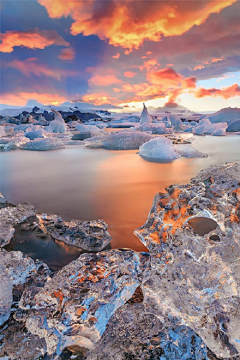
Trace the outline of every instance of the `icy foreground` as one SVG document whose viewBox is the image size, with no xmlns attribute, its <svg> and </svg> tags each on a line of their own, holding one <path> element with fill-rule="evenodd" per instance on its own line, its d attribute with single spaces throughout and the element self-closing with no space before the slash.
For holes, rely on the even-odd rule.
<svg viewBox="0 0 240 360">
<path fill-rule="evenodd" d="M 47 354 L 49 359 L 63 359 L 62 351 L 78 354 L 79 358 L 91 360 L 96 359 L 185 359 L 198 360 L 219 358 L 224 359 L 238 358 L 240 351 L 240 315 L 238 310 L 240 305 L 240 243 L 240 161 L 203 170 L 188 185 L 171 185 L 166 192 L 156 195 L 146 223 L 134 232 L 148 249 L 150 253 L 140 253 L 130 250 L 113 250 L 96 253 L 84 254 L 54 274 L 44 264 L 23 256 L 20 252 L 0 250 L 0 307 L 2 324 L 10 315 L 10 307 L 13 295 L 15 299 L 11 311 L 11 321 L 7 321 L 1 329 L 0 358 L 24 360 L 38 359 Z M 69 224 L 62 224 L 42 215 L 43 225 L 47 231 L 54 231 L 57 236 L 69 235 Z"/>
</svg>

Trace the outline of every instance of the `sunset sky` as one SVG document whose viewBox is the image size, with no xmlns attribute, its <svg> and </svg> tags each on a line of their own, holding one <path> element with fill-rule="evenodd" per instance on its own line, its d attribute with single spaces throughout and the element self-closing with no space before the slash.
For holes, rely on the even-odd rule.
<svg viewBox="0 0 240 360">
<path fill-rule="evenodd" d="M 1 5 L 1 101 L 1 109 L 7 105 L 23 107 L 32 104 L 56 105 L 74 101 L 83 102 L 103 108 L 120 107 L 131 110 L 140 108 L 143 102 L 150 106 L 162 106 L 167 103 L 170 107 L 177 103 L 195 111 L 209 111 L 218 110 L 224 107 L 240 107 L 240 0 L 186 0 L 165 1 L 113 0 L 2 0 Z"/>
</svg>

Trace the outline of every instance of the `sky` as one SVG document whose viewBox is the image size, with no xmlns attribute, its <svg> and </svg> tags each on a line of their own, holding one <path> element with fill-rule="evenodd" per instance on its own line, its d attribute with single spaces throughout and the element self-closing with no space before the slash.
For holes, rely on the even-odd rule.
<svg viewBox="0 0 240 360">
<path fill-rule="evenodd" d="M 240 107 L 240 0 L 149 0 L 145 1 L 135 0 L 4 0 L 0 1 L 1 24 L 1 41 L 0 45 L 1 63 L 1 89 L 0 108 L 38 104 L 57 106 L 61 104 L 80 102 L 95 108 L 114 108 L 118 110 L 133 111 L 141 108 L 144 101 L 147 106 L 174 108 L 178 104 L 194 111 L 216 111 L 226 107 Z"/>
</svg>

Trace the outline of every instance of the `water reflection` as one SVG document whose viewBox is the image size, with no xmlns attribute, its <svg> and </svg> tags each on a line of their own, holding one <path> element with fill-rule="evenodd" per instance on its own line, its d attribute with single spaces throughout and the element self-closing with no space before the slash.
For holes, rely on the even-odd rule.
<svg viewBox="0 0 240 360">
<path fill-rule="evenodd" d="M 46 152 L 15 151 L 0 154 L 1 188 L 0 190 L 8 201 L 14 203 L 28 201 L 34 204 L 40 212 L 53 213 L 58 214 L 66 220 L 75 219 L 88 220 L 102 218 L 109 224 L 109 230 L 113 238 L 112 247 L 130 247 L 136 250 L 142 250 L 143 246 L 133 234 L 133 230 L 145 223 L 154 196 L 158 191 L 162 191 L 172 183 L 186 183 L 202 169 L 214 164 L 219 164 L 240 159 L 240 137 L 236 135 L 225 137 L 197 137 L 193 145 L 199 150 L 209 154 L 208 158 L 189 159 L 181 158 L 169 163 L 156 163 L 148 162 L 141 158 L 135 150 L 127 151 L 109 151 L 101 149 L 87 149 L 82 146 L 70 146 L 66 149 Z"/>
</svg>

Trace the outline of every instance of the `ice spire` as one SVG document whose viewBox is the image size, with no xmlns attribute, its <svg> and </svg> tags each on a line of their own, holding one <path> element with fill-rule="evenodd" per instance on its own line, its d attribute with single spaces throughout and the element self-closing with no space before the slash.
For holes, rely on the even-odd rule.
<svg viewBox="0 0 240 360">
<path fill-rule="evenodd" d="M 143 110 L 141 115 L 140 122 L 141 125 L 145 124 L 149 124 L 152 123 L 152 119 L 148 112 L 147 107 L 146 108 L 145 103 L 143 103 Z"/>
</svg>

